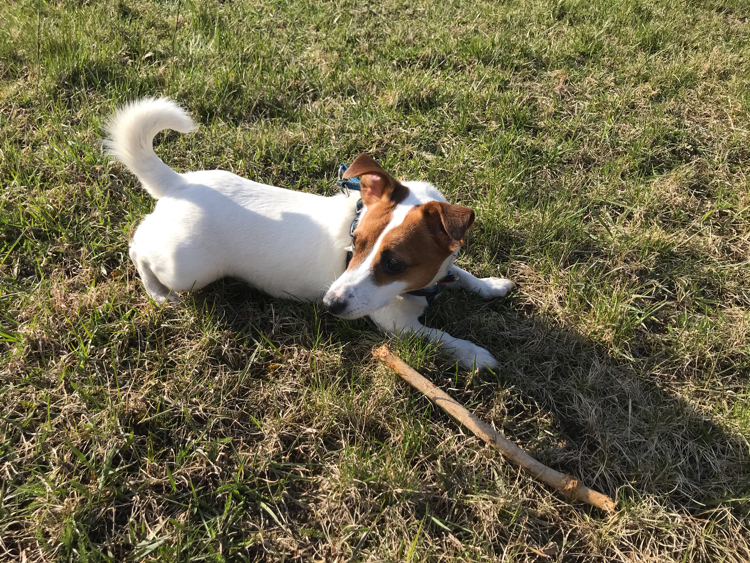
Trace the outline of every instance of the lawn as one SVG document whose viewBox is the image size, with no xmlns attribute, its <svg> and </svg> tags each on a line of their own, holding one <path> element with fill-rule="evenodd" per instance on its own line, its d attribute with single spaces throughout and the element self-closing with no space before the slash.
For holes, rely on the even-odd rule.
<svg viewBox="0 0 750 563">
<path fill-rule="evenodd" d="M 746 0 L 314 1 L 7 1 L 0 6 L 0 561 L 373 561 L 748 562 L 750 552 L 750 4 Z M 497 373 L 470 373 L 418 339 L 388 340 L 369 320 L 341 321 L 316 304 L 278 301 L 231 279 L 186 296 L 183 305 L 161 307 L 148 300 L 127 254 L 129 236 L 154 203 L 127 170 L 102 154 L 105 121 L 120 103 L 144 95 L 169 95 L 189 111 L 201 128 L 191 136 L 168 133 L 156 138 L 157 154 L 178 171 L 219 168 L 286 188 L 333 195 L 336 166 L 367 150 L 396 177 L 431 180 L 454 202 L 473 207 L 478 217 L 457 263 L 477 275 L 511 277 L 519 286 L 509 298 L 489 301 L 459 291 L 442 297 L 428 310 L 427 323 L 488 348 L 501 362 Z M 619 511 L 611 515 L 566 499 L 502 459 L 370 356 L 384 341 L 426 376 L 541 461 L 617 499 Z"/>
</svg>

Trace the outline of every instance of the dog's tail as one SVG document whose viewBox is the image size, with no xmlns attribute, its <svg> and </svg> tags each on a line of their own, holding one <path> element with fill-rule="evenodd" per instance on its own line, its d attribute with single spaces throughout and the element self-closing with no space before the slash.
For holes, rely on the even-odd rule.
<svg viewBox="0 0 750 563">
<path fill-rule="evenodd" d="M 153 150 L 153 139 L 158 132 L 165 129 L 172 129 L 182 133 L 186 133 L 195 130 L 197 126 L 182 108 L 167 98 L 145 98 L 130 103 L 120 108 L 106 128 L 110 138 L 104 143 L 109 153 L 116 158 L 135 174 L 152 197 L 158 199 L 166 195 L 174 187 L 184 183 L 183 177 L 161 161 Z"/>
</svg>

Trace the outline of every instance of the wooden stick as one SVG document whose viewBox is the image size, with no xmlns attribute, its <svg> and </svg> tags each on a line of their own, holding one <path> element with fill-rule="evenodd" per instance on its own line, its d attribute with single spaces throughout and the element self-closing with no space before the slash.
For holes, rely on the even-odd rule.
<svg viewBox="0 0 750 563">
<path fill-rule="evenodd" d="M 394 354 L 393 355 L 385 345 L 373 351 L 374 356 L 396 371 L 400 377 L 426 396 L 480 438 L 497 449 L 507 458 L 527 471 L 535 478 L 555 488 L 568 497 L 586 502 L 608 512 L 615 512 L 616 504 L 610 497 L 589 488 L 572 476 L 563 474 L 544 465 L 533 458 L 512 442 L 507 439 L 467 410 L 460 403 L 438 388 Z"/>
</svg>

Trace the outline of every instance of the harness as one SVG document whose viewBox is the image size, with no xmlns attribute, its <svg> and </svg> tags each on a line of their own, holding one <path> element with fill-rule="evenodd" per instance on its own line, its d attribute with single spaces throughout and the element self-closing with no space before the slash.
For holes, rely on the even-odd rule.
<svg viewBox="0 0 750 563">
<path fill-rule="evenodd" d="M 458 281 L 459 277 L 449 271 L 446 276 L 437 281 L 436 285 L 420 289 L 407 292 L 406 293 L 410 295 L 426 298 L 428 305 L 431 305 L 437 296 L 445 289 L 447 285 Z M 338 177 L 336 184 L 343 195 L 349 197 L 351 191 L 361 192 L 361 188 L 360 181 L 356 178 L 343 179 L 343 174 L 348 168 L 345 164 L 341 163 L 338 169 Z M 350 228 L 350 237 L 354 238 L 353 233 L 359 224 L 364 213 L 364 203 L 361 197 L 357 202 L 355 208 L 355 217 L 352 222 Z M 354 251 L 353 243 L 347 250 L 346 261 L 346 267 L 348 267 L 353 257 Z"/>
</svg>

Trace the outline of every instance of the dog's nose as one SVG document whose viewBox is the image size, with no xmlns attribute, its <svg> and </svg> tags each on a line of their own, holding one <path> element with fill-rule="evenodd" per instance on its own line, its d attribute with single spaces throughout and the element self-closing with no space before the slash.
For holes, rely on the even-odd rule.
<svg viewBox="0 0 750 563">
<path fill-rule="evenodd" d="M 324 304 L 325 304 L 329 312 L 335 315 L 339 315 L 346 309 L 347 305 L 346 299 L 336 298 Z"/>
</svg>

